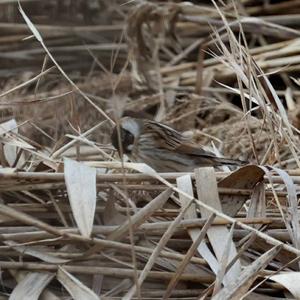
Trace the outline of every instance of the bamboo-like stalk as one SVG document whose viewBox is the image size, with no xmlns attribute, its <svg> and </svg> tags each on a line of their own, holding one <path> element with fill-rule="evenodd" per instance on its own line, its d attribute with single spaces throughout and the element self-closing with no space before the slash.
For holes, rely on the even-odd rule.
<svg viewBox="0 0 300 300">
<path fill-rule="evenodd" d="M 87 265 L 83 267 L 84 266 L 69 265 L 65 265 L 64 268 L 68 271 L 72 273 L 93 275 L 94 274 L 101 274 L 113 277 L 124 278 L 131 278 L 133 274 L 133 270 L 127 269 L 115 268 L 95 267 Z M 29 262 L 14 262 L 0 261 L 0 267 L 4 269 L 9 269 L 13 270 L 15 269 L 19 270 L 38 271 L 45 271 L 56 272 L 58 268 L 57 265 Z M 193 282 L 200 283 L 209 283 L 213 280 L 213 276 L 201 276 L 193 274 L 183 274 L 180 276 L 180 280 Z M 166 272 L 150 271 L 148 275 L 150 279 L 163 280 L 170 280 L 175 273 Z"/>
<path fill-rule="evenodd" d="M 64 181 L 64 173 L 53 173 L 31 172 L 18 172 L 6 173 L 0 172 L 0 178 L 3 180 L 14 181 L 11 183 L 15 184 L 19 182 L 30 181 L 38 182 L 45 181 Z M 123 181 L 125 176 L 126 181 L 152 181 L 157 182 L 157 180 L 151 176 L 146 174 L 136 173 L 132 174 L 97 174 L 97 182 L 101 183 L 104 182 L 118 182 Z M 183 173 L 177 172 L 175 173 L 157 173 L 160 177 L 165 179 L 169 181 L 172 181 L 181 176 L 186 175 L 190 175 L 193 180 L 194 178 L 194 173 Z M 299 171 L 295 170 L 288 170 L 291 174 L 291 178 L 295 184 L 300 184 L 300 175 Z M 219 180 L 223 179 L 232 172 L 216 172 L 216 178 Z M 273 183 L 283 183 L 282 178 L 277 175 L 272 175 L 271 178 Z M 263 179 L 268 183 L 268 176 Z M 91 161 L 89 165 L 92 165 Z M 121 164 L 118 165 L 121 167 Z M 226 191 L 226 189 L 223 190 Z"/>
</svg>

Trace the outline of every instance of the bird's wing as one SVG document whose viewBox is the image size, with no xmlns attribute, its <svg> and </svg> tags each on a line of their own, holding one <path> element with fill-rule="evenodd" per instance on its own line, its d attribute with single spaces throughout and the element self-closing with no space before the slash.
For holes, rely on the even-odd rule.
<svg viewBox="0 0 300 300">
<path fill-rule="evenodd" d="M 244 162 L 237 160 L 225 158 L 221 158 L 217 157 L 214 153 L 203 149 L 200 145 L 195 144 L 191 139 L 184 136 L 181 133 L 166 125 L 152 121 L 148 121 L 144 126 L 144 131 L 147 132 L 148 137 L 151 136 L 151 146 L 155 145 L 155 149 L 166 150 L 170 151 L 170 153 L 179 154 L 181 158 L 185 157 L 186 159 L 193 160 L 195 164 L 200 165 L 211 165 L 231 164 L 235 165 L 239 164 L 243 164 Z M 148 139 L 149 142 L 149 138 L 147 139 L 145 133 L 145 138 L 143 142 L 145 144 Z M 143 140 L 142 136 L 140 139 Z"/>
<path fill-rule="evenodd" d="M 148 133 L 146 134 L 151 134 L 155 139 L 158 147 L 164 149 L 162 148 L 172 151 L 176 151 L 176 149 L 180 147 L 184 142 L 187 143 L 190 139 L 185 137 L 179 132 L 172 128 L 166 125 L 152 121 L 148 121 L 145 125 L 145 129 L 144 131 Z"/>
<path fill-rule="evenodd" d="M 183 134 L 168 126 L 160 123 L 152 122 L 147 123 L 147 133 L 151 130 L 153 134 L 157 135 L 157 141 L 161 141 L 159 143 L 161 147 L 178 153 L 190 155 L 210 157 L 216 157 L 213 153 L 205 150 L 199 145 L 193 143 L 192 139 L 187 137 L 183 136 Z"/>
<path fill-rule="evenodd" d="M 209 151 L 205 150 L 199 145 L 195 144 L 191 142 L 189 143 L 183 142 L 174 150 L 179 153 L 183 153 L 188 155 L 206 157 L 211 158 L 215 158 L 216 156 L 215 154 Z"/>
</svg>

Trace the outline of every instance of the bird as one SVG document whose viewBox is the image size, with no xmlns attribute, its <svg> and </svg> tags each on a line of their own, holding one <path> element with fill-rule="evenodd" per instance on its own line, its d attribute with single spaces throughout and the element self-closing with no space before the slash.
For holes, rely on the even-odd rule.
<svg viewBox="0 0 300 300">
<path fill-rule="evenodd" d="M 126 154 L 132 162 L 138 162 L 145 163 L 158 172 L 193 172 L 196 167 L 207 167 L 209 166 L 216 167 L 224 165 L 233 166 L 240 166 L 247 163 L 241 160 L 218 157 L 212 152 L 203 149 L 203 147 L 193 142 L 191 138 L 187 137 L 182 133 L 162 123 L 146 119 L 130 117 L 127 116 L 120 119 L 119 126 L 114 127 L 111 137 L 112 144 L 119 153 L 119 155 Z"/>
</svg>

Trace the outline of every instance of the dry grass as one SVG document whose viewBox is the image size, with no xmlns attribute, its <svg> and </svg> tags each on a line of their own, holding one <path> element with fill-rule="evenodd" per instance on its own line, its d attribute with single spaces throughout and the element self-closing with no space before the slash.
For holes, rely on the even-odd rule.
<svg viewBox="0 0 300 300">
<path fill-rule="evenodd" d="M 0 1 L 0 108 L 1 112 L 0 183 L 0 237 L 1 299 L 136 299 L 296 299 L 300 297 L 299 276 L 300 237 L 298 195 L 300 180 L 299 140 L 300 108 L 299 77 L 300 9 L 298 1 L 227 1 L 223 3 L 211 1 L 174 2 L 100 1 L 30 1 Z M 192 173 L 157 173 L 146 165 L 120 161 L 110 143 L 111 128 L 123 114 L 142 113 L 148 118 L 163 122 L 194 137 L 199 143 L 213 148 L 226 156 L 247 160 L 252 163 L 233 172 L 201 168 Z"/>
</svg>

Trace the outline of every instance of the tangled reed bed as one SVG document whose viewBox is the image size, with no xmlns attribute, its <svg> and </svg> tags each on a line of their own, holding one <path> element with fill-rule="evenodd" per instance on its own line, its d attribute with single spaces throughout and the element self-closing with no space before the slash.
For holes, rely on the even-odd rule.
<svg viewBox="0 0 300 300">
<path fill-rule="evenodd" d="M 148 1 L 140 3 L 118 1 L 53 1 L 1 1 L 0 6 L 0 82 L 1 136 L 0 159 L 0 235 L 1 299 L 170 299 L 298 299 L 300 239 L 298 196 L 300 182 L 299 141 L 299 1 L 230 1 L 220 4 L 213 1 L 170 2 Z M 198 168 L 192 173 L 157 173 L 146 165 L 121 161 L 110 144 L 110 133 L 114 122 L 122 115 L 139 114 L 151 119 L 171 125 L 217 153 L 249 161 L 249 165 L 233 170 L 226 169 Z"/>
</svg>

